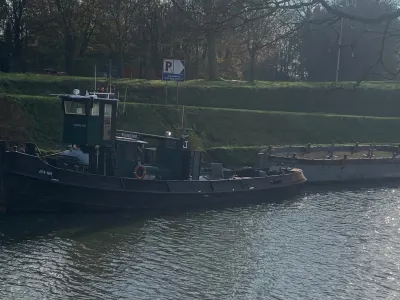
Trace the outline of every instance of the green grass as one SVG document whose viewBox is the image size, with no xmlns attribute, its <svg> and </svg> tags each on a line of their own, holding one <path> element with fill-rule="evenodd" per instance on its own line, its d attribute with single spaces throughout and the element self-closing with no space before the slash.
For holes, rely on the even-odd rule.
<svg viewBox="0 0 400 300">
<path fill-rule="evenodd" d="M 194 144 L 198 149 L 207 149 L 211 159 L 231 163 L 235 161 L 244 164 L 250 164 L 258 160 L 257 153 L 266 145 L 351 143 L 390 142 L 399 142 L 398 131 L 400 127 L 400 94 L 398 90 L 400 83 L 392 82 L 366 82 L 354 91 L 332 88 L 332 83 L 282 82 L 266 82 L 220 81 L 213 82 L 201 80 L 194 80 L 179 84 L 179 100 L 176 94 L 176 84 L 169 82 L 167 106 L 165 102 L 165 82 L 133 79 L 113 80 L 122 98 L 126 87 L 129 102 L 126 106 L 128 114 L 119 118 L 118 128 L 159 134 L 168 129 L 176 132 L 180 125 L 182 103 L 186 108 L 186 126 L 194 128 L 190 135 Z M 94 89 L 94 78 L 27 74 L 0 74 L 0 103 L 12 103 L 20 108 L 22 117 L 17 119 L 11 113 L 0 115 L 0 136 L 17 136 L 19 130 L 21 138 L 28 136 L 42 147 L 52 149 L 59 147 L 62 129 L 62 116 L 59 101 L 54 97 L 49 97 L 50 93 L 69 93 L 76 87 L 82 91 Z M 351 88 L 354 83 L 348 82 L 338 84 L 346 88 Z M 26 118 L 25 128 L 19 127 L 21 118 Z M 98 81 L 98 86 L 107 82 L 101 77 Z"/>
<path fill-rule="evenodd" d="M 127 100 L 131 102 L 151 104 L 183 104 L 189 106 L 257 110 L 282 111 L 300 113 L 318 113 L 348 115 L 389 117 L 395 117 L 399 115 L 400 107 L 400 95 L 398 91 L 400 84 L 395 82 L 366 82 L 354 91 L 332 88 L 332 83 L 284 82 L 258 82 L 252 83 L 241 81 L 219 81 L 213 82 L 201 80 L 188 81 L 179 85 L 179 95 L 177 95 L 176 85 L 170 81 L 168 85 L 168 100 L 165 96 L 165 83 L 161 81 L 153 81 L 134 79 L 116 79 L 112 80 L 120 94 L 122 100 L 127 89 Z M 83 91 L 94 89 L 94 79 L 86 77 L 55 76 L 47 75 L 0 74 L 0 93 L 34 95 L 40 95 L 45 96 L 52 93 L 70 93 L 75 87 Z M 348 88 L 352 87 L 354 83 L 342 82 L 339 86 Z M 98 82 L 98 86 L 108 83 L 102 77 Z"/>
<path fill-rule="evenodd" d="M 398 131 L 400 127 L 400 118 L 394 117 L 366 117 L 343 115 L 270 111 L 218 108 L 192 107 L 185 107 L 186 117 L 186 126 L 196 129 L 190 133 L 195 147 L 199 149 L 208 150 L 208 156 L 210 160 L 220 161 L 227 165 L 240 164 L 254 164 L 258 159 L 257 153 L 267 145 L 321 144 L 340 143 L 394 143 L 399 142 Z M 52 149 L 59 148 L 61 143 L 62 123 L 62 114 L 59 100 L 54 97 L 44 96 L 18 95 L 3 95 L 0 99 L 0 110 L 6 104 L 18 105 L 21 117 L 17 120 L 12 113 L 0 115 L 0 136 L 20 136 L 24 139 L 28 136 L 43 148 Z M 118 119 L 118 128 L 122 129 L 161 134 L 166 130 L 176 131 L 180 127 L 181 113 L 182 106 L 135 103 L 126 103 L 127 114 Z M 25 117 L 26 121 L 23 129 L 18 126 Z M 11 125 L 5 127 L 1 124 Z M 21 132 L 16 131 L 17 126 Z"/>
<path fill-rule="evenodd" d="M 398 128 L 400 128 L 400 118 L 386 117 L 364 117 L 340 115 L 333 115 L 281 112 L 241 110 L 191 107 L 186 107 L 186 126 L 194 128 L 193 134 L 198 148 L 203 148 L 250 146 L 289 144 L 321 143 L 366 142 L 398 142 Z M 30 129 L 35 140 L 42 145 L 55 145 L 60 143 L 62 120 L 62 115 L 59 101 L 53 97 L 8 95 L 1 101 L 11 101 L 18 104 L 34 121 L 34 126 Z M 126 107 L 127 115 L 119 118 L 118 128 L 159 134 L 169 129 L 175 131 L 180 126 L 181 106 L 148 105 L 139 103 L 128 103 Z"/>
<path fill-rule="evenodd" d="M 235 80 L 207 81 L 209 80 L 198 79 L 200 80 L 190 80 L 178 84 L 182 87 L 213 88 L 233 88 L 237 87 L 254 88 L 266 89 L 287 88 L 328 88 L 326 89 L 343 88 L 350 89 L 354 87 L 355 82 L 340 82 L 337 84 L 333 82 L 287 82 L 265 81 L 256 81 L 252 83 L 247 81 Z M 78 82 L 94 84 L 94 77 L 59 76 L 29 73 L 25 74 L 19 73 L 0 73 L 0 81 L 5 82 L 26 82 L 26 81 L 38 83 L 44 82 L 49 83 Z M 113 83 L 125 85 L 132 88 L 165 87 L 165 82 L 160 80 L 131 79 L 123 78 L 125 79 L 112 78 Z M 359 89 L 397 90 L 400 86 L 400 83 L 395 81 L 371 81 L 367 82 L 362 82 Z M 109 80 L 99 76 L 96 80 L 100 83 L 105 83 Z M 173 88 L 176 84 L 171 82 L 167 84 Z"/>
</svg>

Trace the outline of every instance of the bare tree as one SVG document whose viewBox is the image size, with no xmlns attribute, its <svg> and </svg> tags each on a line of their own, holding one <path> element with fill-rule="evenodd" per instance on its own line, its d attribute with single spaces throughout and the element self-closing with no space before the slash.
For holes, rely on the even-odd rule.
<svg viewBox="0 0 400 300">
<path fill-rule="evenodd" d="M 111 56 L 117 55 L 118 59 L 118 72 L 120 76 L 123 76 L 124 62 L 124 57 L 134 46 L 138 47 L 136 40 L 139 34 L 139 26 L 140 14 L 145 6 L 148 5 L 147 0 L 105 0 L 100 2 L 100 12 L 101 22 L 99 22 L 99 31 L 97 37 L 98 41 L 106 46 Z"/>
<path fill-rule="evenodd" d="M 63 54 L 65 67 L 66 71 L 71 74 L 74 74 L 76 65 L 76 59 L 83 56 L 93 36 L 94 31 L 98 25 L 99 7 L 100 0 L 85 0 L 81 1 L 75 0 L 36 0 L 31 2 L 31 16 L 32 28 L 34 28 L 38 37 L 44 36 L 53 37 Z"/>
</svg>

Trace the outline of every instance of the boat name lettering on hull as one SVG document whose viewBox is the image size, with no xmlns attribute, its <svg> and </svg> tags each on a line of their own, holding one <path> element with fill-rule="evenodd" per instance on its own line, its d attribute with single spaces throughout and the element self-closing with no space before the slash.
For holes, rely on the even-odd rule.
<svg viewBox="0 0 400 300">
<path fill-rule="evenodd" d="M 51 171 L 41 170 L 40 169 L 38 173 L 42 175 L 46 175 L 51 176 L 53 175 Z"/>
<path fill-rule="evenodd" d="M 139 139 L 139 136 L 137 134 L 127 133 L 121 133 L 121 135 L 120 133 L 121 137 L 126 138 L 135 139 Z"/>
</svg>

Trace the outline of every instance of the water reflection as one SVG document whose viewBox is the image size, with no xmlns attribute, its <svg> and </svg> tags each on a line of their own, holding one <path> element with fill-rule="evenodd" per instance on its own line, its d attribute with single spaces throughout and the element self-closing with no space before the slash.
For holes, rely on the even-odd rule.
<svg viewBox="0 0 400 300">
<path fill-rule="evenodd" d="M 397 283 L 399 278 L 400 226 L 400 190 L 395 184 L 391 186 L 344 188 L 335 190 L 322 188 L 305 190 L 299 198 L 281 203 L 253 205 L 223 209 L 160 215 L 111 214 L 81 215 L 24 215 L 2 218 L 0 222 L 0 298 L 33 299 L 320 299 L 399 299 L 400 293 Z"/>
</svg>

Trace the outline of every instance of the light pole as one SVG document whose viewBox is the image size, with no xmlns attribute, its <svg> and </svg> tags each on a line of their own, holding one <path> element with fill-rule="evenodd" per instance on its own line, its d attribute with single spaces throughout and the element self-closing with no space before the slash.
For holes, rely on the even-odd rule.
<svg viewBox="0 0 400 300">
<path fill-rule="evenodd" d="M 338 82 L 339 76 L 340 62 L 341 52 L 342 40 L 343 22 L 343 16 L 341 19 L 340 31 L 339 38 L 339 44 L 337 60 L 336 75 L 336 82 Z"/>
</svg>

